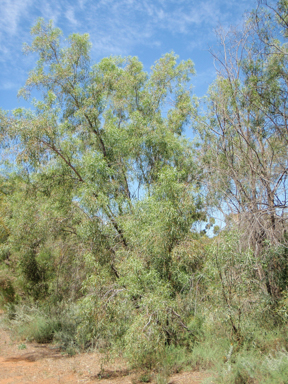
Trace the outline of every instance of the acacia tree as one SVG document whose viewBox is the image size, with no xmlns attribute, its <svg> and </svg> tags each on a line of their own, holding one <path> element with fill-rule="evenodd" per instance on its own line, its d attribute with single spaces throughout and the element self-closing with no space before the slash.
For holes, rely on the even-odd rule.
<svg viewBox="0 0 288 384">
<path fill-rule="evenodd" d="M 54 179 L 58 177 L 69 181 L 73 188 L 75 197 L 93 211 L 100 220 L 110 224 L 124 246 L 129 245 L 121 226 L 121 216 L 132 212 L 134 202 L 144 193 L 148 193 L 165 167 L 182 167 L 181 179 L 184 183 L 194 168 L 189 155 L 191 149 L 181 136 L 185 124 L 189 121 L 193 108 L 189 90 L 186 85 L 194 71 L 192 61 L 176 64 L 175 54 L 167 54 L 156 63 L 149 77 L 143 70 L 142 65 L 136 58 L 108 58 L 91 67 L 89 53 L 90 46 L 88 35 L 72 35 L 61 48 L 61 31 L 40 20 L 31 31 L 35 38 L 31 46 L 26 45 L 25 52 L 39 54 L 38 66 L 31 72 L 24 88 L 18 93 L 28 99 L 31 91 L 35 88 L 42 92 L 43 100 L 33 102 L 34 111 L 21 109 L 15 110 L 13 117 L 3 114 L 1 121 L 3 126 L 9 127 L 9 137 L 19 142 L 18 162 L 29 163 L 30 167 Z M 166 113 L 161 112 L 167 107 L 167 101 L 171 106 Z"/>
<path fill-rule="evenodd" d="M 208 195 L 225 215 L 233 218 L 244 232 L 243 242 L 254 249 L 256 268 L 260 280 L 264 283 L 269 294 L 273 297 L 278 297 L 286 281 L 286 252 L 279 258 L 270 255 L 266 245 L 281 246 L 286 243 L 287 178 L 288 165 L 287 152 L 287 124 L 286 107 L 287 99 L 286 86 L 287 56 L 285 43 L 276 40 L 275 35 L 268 37 L 266 20 L 264 16 L 260 18 L 266 29 L 265 36 L 263 31 L 259 26 L 259 11 L 254 14 L 241 32 L 231 30 L 228 34 L 220 30 L 218 35 L 221 48 L 218 53 L 212 52 L 215 59 L 217 71 L 217 79 L 210 89 L 207 101 L 207 113 L 198 126 L 203 145 L 201 155 L 201 160 L 206 173 L 206 184 L 208 188 Z M 270 16 L 279 27 L 279 19 L 277 13 Z M 278 6 L 284 6 L 281 1 Z"/>
<path fill-rule="evenodd" d="M 14 198 L 14 213 L 10 221 L 13 232 L 10 237 L 10 244 L 26 279 L 30 278 L 32 288 L 42 275 L 45 283 L 50 276 L 58 287 L 59 270 L 69 286 L 77 285 L 84 296 L 83 303 L 90 324 L 96 321 L 98 334 L 121 334 L 135 320 L 129 335 L 139 334 L 161 339 L 161 343 L 178 335 L 175 328 L 186 329 L 176 308 L 175 294 L 189 290 L 189 281 L 194 264 L 186 266 L 176 261 L 173 255 L 184 239 L 191 237 L 193 223 L 203 218 L 198 192 L 198 170 L 194 163 L 192 146 L 182 134 L 194 111 L 194 102 L 190 88 L 190 77 L 195 73 L 191 60 L 177 64 L 177 57 L 172 53 L 165 55 L 146 73 L 137 58 L 109 57 L 92 66 L 89 54 L 90 46 L 88 35 L 73 34 L 66 40 L 62 40 L 60 30 L 40 19 L 32 29 L 33 43 L 25 47 L 25 51 L 40 56 L 36 68 L 32 70 L 20 95 L 29 99 L 35 88 L 42 97 L 40 101 L 33 100 L 33 110 L 17 109 L 11 114 L 2 112 L 0 121 L 6 145 L 17 149 L 17 163 L 23 174 L 24 189 Z M 80 286 L 74 282 L 80 274 Z M 49 270 L 49 259 L 55 270 Z M 32 276 L 28 275 L 32 270 L 36 273 Z M 149 332 L 153 324 L 155 332 Z M 151 349 L 156 344 L 151 340 Z M 63 259 L 67 265 L 63 269 Z"/>
</svg>

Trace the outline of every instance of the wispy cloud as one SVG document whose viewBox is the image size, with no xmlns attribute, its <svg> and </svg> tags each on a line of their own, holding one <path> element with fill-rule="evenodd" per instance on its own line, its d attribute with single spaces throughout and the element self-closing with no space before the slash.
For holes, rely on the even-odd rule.
<svg viewBox="0 0 288 384">
<path fill-rule="evenodd" d="M 48 2 L 32 0 L 0 0 L 0 48 L 3 54 L 7 54 L 4 43 L 9 46 L 16 34 L 22 38 L 27 37 L 30 26 L 37 17 L 41 16 L 47 19 L 52 19 L 63 28 L 69 31 L 73 28 L 82 31 L 90 32 L 92 38 L 98 49 L 102 49 L 106 52 L 110 49 L 125 53 L 138 44 L 153 45 L 155 40 L 159 41 L 158 33 L 184 34 L 182 35 L 196 34 L 198 39 L 203 40 L 207 35 L 203 33 L 203 28 L 211 28 L 221 21 L 225 23 L 231 18 L 231 13 L 240 7 L 244 10 L 249 1 L 207 0 L 196 1 L 186 0 L 160 0 L 156 1 L 150 0 L 101 0 L 97 1 L 91 0 L 80 0 L 72 2 L 67 0 L 52 0 Z"/>
<path fill-rule="evenodd" d="M 250 0 L 125 0 L 52 0 L 48 1 L 34 0 L 0 0 L 0 82 L 4 88 L 17 83 L 24 78 L 24 74 L 31 67 L 30 60 L 21 55 L 22 43 L 32 41 L 29 32 L 31 26 L 38 17 L 43 17 L 47 20 L 52 19 L 57 26 L 64 30 L 64 36 L 73 32 L 89 32 L 93 46 L 92 54 L 95 60 L 107 55 L 114 54 L 126 55 L 130 54 L 135 55 L 142 46 L 147 52 L 147 49 L 157 49 L 161 51 L 162 45 L 166 51 L 175 47 L 169 47 L 169 39 L 176 41 L 185 41 L 186 48 L 192 52 L 206 45 L 213 40 L 213 29 L 220 23 L 227 25 L 231 23 L 232 18 L 240 17 L 244 10 L 251 7 Z"/>
<path fill-rule="evenodd" d="M 27 9 L 31 4 L 33 0 L 17 0 L 13 1 L 7 0 L 0 0 L 0 7 L 1 10 L 0 15 L 0 39 L 2 39 L 3 34 L 14 35 L 18 32 L 18 27 L 21 22 L 27 15 Z"/>
<path fill-rule="evenodd" d="M 3 90 L 9 90 L 13 89 L 18 86 L 17 82 L 7 81 L 3 82 L 0 85 L 0 89 Z"/>
<path fill-rule="evenodd" d="M 74 8 L 70 6 L 65 13 L 65 16 L 70 23 L 71 24 L 75 26 L 79 25 L 78 24 L 78 22 L 75 16 L 75 10 Z"/>
</svg>

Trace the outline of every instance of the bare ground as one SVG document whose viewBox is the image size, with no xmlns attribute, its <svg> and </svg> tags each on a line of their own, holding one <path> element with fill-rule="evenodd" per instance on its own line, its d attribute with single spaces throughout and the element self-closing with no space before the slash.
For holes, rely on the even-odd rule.
<svg viewBox="0 0 288 384">
<path fill-rule="evenodd" d="M 0 384 L 24 384 L 28 383 L 51 384 L 74 384 L 79 383 L 92 384 L 130 384 L 139 383 L 138 380 L 142 372 L 129 371 L 123 362 L 119 360 L 108 364 L 102 365 L 102 372 L 101 365 L 103 361 L 101 354 L 96 352 L 78 354 L 70 358 L 52 345 L 29 343 L 22 344 L 21 342 L 11 340 L 9 333 L 4 328 L 0 326 Z M 208 373 L 202 372 L 183 372 L 172 376 L 168 379 L 170 384 L 199 384 L 209 377 Z"/>
</svg>

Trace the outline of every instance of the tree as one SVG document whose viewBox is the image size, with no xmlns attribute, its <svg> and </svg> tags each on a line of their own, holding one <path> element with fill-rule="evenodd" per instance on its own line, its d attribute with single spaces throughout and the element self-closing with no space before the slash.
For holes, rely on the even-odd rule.
<svg viewBox="0 0 288 384">
<path fill-rule="evenodd" d="M 49 177 L 65 176 L 78 199 L 87 202 L 87 208 L 98 214 L 98 220 L 109 222 L 121 242 L 127 247 L 128 242 L 121 228 L 120 217 L 133 209 L 133 202 L 137 195 L 142 195 L 144 186 L 149 191 L 151 185 L 157 181 L 163 167 L 182 167 L 187 170 L 182 175 L 183 182 L 187 179 L 192 167 L 191 157 L 183 154 L 184 146 L 186 152 L 191 151 L 187 142 L 181 138 L 182 129 L 188 121 L 193 109 L 187 84 L 190 76 L 194 71 L 191 60 L 176 66 L 176 57 L 172 54 L 165 55 L 153 68 L 150 77 L 143 71 L 141 63 L 135 58 L 107 58 L 90 68 L 88 35 L 79 36 L 75 34 L 69 37 L 68 45 L 61 48 L 60 38 L 61 32 L 40 20 L 31 31 L 36 36 L 31 46 L 26 46 L 26 52 L 36 52 L 40 57 L 36 69 L 31 72 L 25 87 L 18 93 L 27 98 L 34 87 L 43 92 L 43 100 L 34 103 L 34 112 L 21 109 L 14 111 L 14 117 L 2 119 L 3 123 L 9 128 L 10 137 L 19 142 L 18 160 L 28 164 L 35 170 L 45 166 L 45 171 L 41 168 L 42 173 Z M 168 110 L 165 118 L 163 112 L 169 95 L 172 100 L 173 107 Z"/>
<path fill-rule="evenodd" d="M 83 295 L 84 314 L 89 319 L 88 324 L 96 320 L 99 333 L 117 337 L 130 327 L 130 335 L 139 332 L 139 328 L 150 314 L 155 332 L 151 337 L 161 337 L 161 345 L 177 336 L 176 329 L 186 330 L 176 309 L 175 294 L 189 290 L 189 280 L 194 267 L 193 261 L 188 267 L 174 261 L 174 253 L 183 241 L 189 242 L 193 238 L 192 225 L 204 217 L 198 193 L 199 171 L 194 163 L 192 146 L 182 134 L 195 109 L 190 87 L 190 77 L 195 73 L 191 60 L 177 64 L 177 57 L 172 53 L 164 55 L 151 69 L 150 75 L 146 73 L 137 58 L 109 57 L 92 66 L 89 54 L 90 45 L 88 35 L 73 34 L 65 41 L 61 41 L 61 31 L 40 19 L 32 29 L 33 43 L 25 48 L 26 53 L 36 53 L 39 57 L 36 68 L 32 70 L 20 95 L 28 99 L 35 88 L 42 97 L 40 101 L 33 101 L 33 110 L 17 109 L 11 114 L 2 112 L 0 121 L 6 145 L 17 149 L 18 172 L 22 176 L 23 189 L 19 188 L 14 200 L 14 209 L 10 224 L 13 230 L 9 240 L 20 270 L 31 295 L 39 293 L 41 285 L 43 294 L 54 284 L 54 292 L 59 292 L 59 272 L 68 287 L 77 286 L 75 298 Z M 161 286 L 166 293 L 164 303 L 161 294 Z M 37 285 L 36 293 L 30 290 Z M 62 289 L 60 296 L 69 290 Z"/>
<path fill-rule="evenodd" d="M 206 173 L 206 182 L 209 196 L 225 216 L 236 217 L 236 221 L 244 233 L 243 242 L 254 249 L 256 267 L 259 279 L 265 283 L 267 290 L 272 297 L 279 297 L 280 291 L 287 278 L 286 253 L 280 257 L 268 257 L 267 245 L 278 246 L 286 243 L 287 178 L 288 165 L 287 158 L 287 118 L 286 114 L 287 92 L 286 74 L 287 70 L 286 45 L 277 40 L 273 31 L 266 23 L 272 19 L 276 25 L 282 27 L 285 17 L 279 16 L 286 5 L 280 1 L 277 12 L 264 16 L 264 9 L 260 20 L 265 26 L 265 31 L 259 27 L 259 10 L 254 14 L 241 32 L 231 30 L 228 34 L 220 30 L 218 35 L 222 50 L 218 53 L 212 52 L 217 66 L 217 79 L 210 89 L 207 101 L 207 113 L 199 124 L 198 129 L 202 142 L 201 160 Z"/>
</svg>

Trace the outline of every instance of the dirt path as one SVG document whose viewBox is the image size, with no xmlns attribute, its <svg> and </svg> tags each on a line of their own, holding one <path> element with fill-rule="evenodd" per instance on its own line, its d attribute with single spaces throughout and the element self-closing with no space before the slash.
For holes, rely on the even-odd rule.
<svg viewBox="0 0 288 384">
<path fill-rule="evenodd" d="M 123 364 L 123 362 L 116 362 L 104 366 L 105 378 L 100 379 L 99 374 L 101 367 L 101 355 L 98 353 L 85 353 L 69 357 L 64 355 L 56 348 L 52 345 L 41 345 L 33 343 L 22 344 L 22 342 L 12 341 L 8 333 L 0 324 L 0 384 L 24 384 L 28 383 L 51 384 L 74 384 L 78 383 L 95 384 L 131 384 L 138 383 L 139 373 L 129 372 Z M 201 384 L 208 376 L 207 374 L 198 372 L 185 372 L 172 376 L 169 380 L 169 384 Z"/>
</svg>

